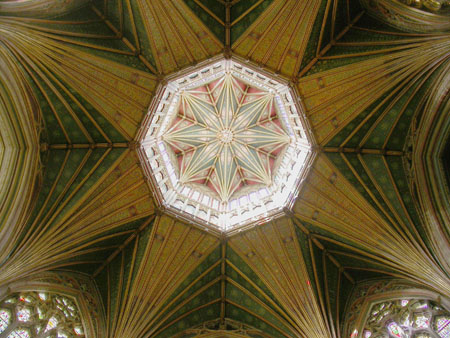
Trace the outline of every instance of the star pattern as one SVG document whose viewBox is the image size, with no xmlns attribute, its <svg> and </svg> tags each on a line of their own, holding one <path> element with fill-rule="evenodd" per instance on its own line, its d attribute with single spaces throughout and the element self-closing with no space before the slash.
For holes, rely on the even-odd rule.
<svg viewBox="0 0 450 338">
<path fill-rule="evenodd" d="M 273 182 L 274 174 L 278 164 L 277 158 L 281 158 L 291 140 L 278 117 L 276 98 L 275 94 L 248 84 L 228 73 L 224 76 L 211 82 L 192 89 L 183 90 L 180 94 L 178 112 L 162 139 L 168 144 L 177 160 L 179 179 L 180 183 L 198 188 L 225 203 L 231 200 L 238 191 L 246 191 L 270 186 Z"/>
</svg>

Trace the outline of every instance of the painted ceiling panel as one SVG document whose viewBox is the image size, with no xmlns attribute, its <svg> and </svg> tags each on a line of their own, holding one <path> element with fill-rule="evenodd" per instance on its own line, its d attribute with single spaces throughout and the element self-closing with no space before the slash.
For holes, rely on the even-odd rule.
<svg viewBox="0 0 450 338">
<path fill-rule="evenodd" d="M 292 321 L 283 309 L 278 300 L 258 276 L 230 246 L 226 247 L 226 270 L 227 282 L 225 286 L 226 304 L 224 317 L 245 323 L 263 331 L 270 333 L 274 336 L 280 336 L 292 335 L 295 331 L 292 326 Z M 238 315 L 243 313 L 243 317 Z"/>
<path fill-rule="evenodd" d="M 136 252 L 141 252 L 142 256 L 141 264 L 134 257 L 132 262 L 133 278 L 126 277 L 126 287 L 124 291 L 126 297 L 120 298 L 120 308 L 115 309 L 115 317 L 120 309 L 122 313 L 111 329 L 109 336 L 113 337 L 153 335 L 157 335 L 167 328 L 161 322 L 156 320 L 164 306 L 183 280 L 216 248 L 219 243 L 217 239 L 196 229 L 188 227 L 167 216 L 157 216 L 148 239 L 144 241 L 135 241 L 133 257 L 137 256 Z M 189 312 L 195 304 L 191 302 L 177 310 L 181 312 L 185 311 Z M 205 303 L 197 306 L 204 310 Z M 122 271 L 118 278 L 125 278 Z M 207 293 L 210 298 L 215 293 Z M 169 321 L 173 314 L 169 314 Z M 180 327 L 181 331 L 186 327 Z M 139 320 L 145 318 L 145 321 Z"/>
<path fill-rule="evenodd" d="M 76 150 L 68 151 L 54 150 L 57 154 L 53 154 L 52 158 L 62 158 L 61 165 L 56 174 L 50 173 L 44 181 L 47 188 L 42 190 L 44 204 L 37 204 L 40 208 L 36 210 L 18 247 L 10 253 L 10 258 L 2 271 L 2 281 L 10 280 L 31 272 L 38 271 L 47 267 L 56 265 L 65 253 L 71 253 L 71 257 L 89 252 L 88 246 L 106 239 L 98 236 L 105 230 L 110 230 L 152 213 L 153 207 L 149 193 L 144 181 L 136 185 L 136 180 L 142 173 L 137 167 L 132 165 L 136 163 L 135 155 L 122 149 L 107 149 L 106 151 L 100 150 Z M 116 194 L 110 195 L 114 189 L 122 170 L 131 174 L 122 181 L 122 188 L 129 187 L 135 190 L 125 199 Z M 86 168 L 88 158 L 97 152 L 103 153 L 96 162 L 88 164 Z M 114 210 L 101 215 L 96 212 L 101 204 Z M 137 175 L 132 174 L 133 167 Z"/>
<path fill-rule="evenodd" d="M 331 69 L 369 59 L 375 58 L 379 55 L 416 47 L 419 43 L 430 42 L 437 39 L 445 38 L 446 34 L 418 34 L 406 33 L 374 21 L 370 16 L 364 15 L 362 12 L 354 18 L 351 25 L 345 28 L 336 38 L 335 42 L 322 50 L 317 57 L 307 66 L 301 71 L 301 75 L 311 75 L 317 72 L 322 72 Z M 323 32 L 322 36 L 328 35 Z"/>
<path fill-rule="evenodd" d="M 259 64 L 264 65 L 273 70 L 287 76 L 297 75 L 308 40 L 305 36 L 309 36 L 321 1 L 300 2 L 296 1 L 274 1 L 271 5 L 270 10 L 266 10 L 247 30 L 242 36 L 233 43 L 232 48 L 234 52 Z"/>
<path fill-rule="evenodd" d="M 235 252 L 229 244 L 226 249 L 226 269 L 227 281 L 231 283 L 237 284 L 256 295 L 260 300 L 264 301 L 266 305 L 274 309 L 276 313 L 280 313 L 284 311 L 281 308 L 281 303 L 276 298 L 265 283 L 259 278 L 257 274 L 244 260 L 244 259 Z"/>
<path fill-rule="evenodd" d="M 293 324 L 296 334 L 301 334 L 310 337 L 321 337 L 329 335 L 328 329 L 325 324 L 312 288 L 301 251 L 296 240 L 294 225 L 281 219 L 273 226 L 268 225 L 263 229 L 259 229 L 232 238 L 229 242 L 231 246 L 257 274 L 271 290 L 277 299 L 282 303 L 285 310 L 293 320 Z M 307 321 L 313 321 L 315 325 L 309 325 Z M 260 243 L 256 248 L 255 243 Z"/>
<path fill-rule="evenodd" d="M 411 80 L 427 71 L 434 66 L 430 61 L 438 63 L 444 61 L 448 56 L 446 52 L 450 43 L 448 37 L 440 37 L 440 38 L 412 43 L 405 46 L 406 50 L 394 52 L 388 55 L 382 54 L 376 58 L 328 70 L 305 77 L 300 80 L 298 87 L 300 93 L 304 99 L 305 106 L 318 142 L 325 144 L 371 104 L 392 88 L 394 92 L 400 89 L 402 85 L 412 85 Z M 422 55 L 420 59 L 415 58 L 414 55 Z"/>
<path fill-rule="evenodd" d="M 0 15 L 15 15 L 35 17 L 49 17 L 58 16 L 77 9 L 84 6 L 88 3 L 88 0 L 70 0 L 62 2 L 51 0 L 30 0 L 26 1 L 8 0 L 4 0 L 0 5 Z"/>
<path fill-rule="evenodd" d="M 301 64 L 300 69 L 303 70 L 310 63 L 315 59 L 318 53 L 321 49 L 321 43 L 323 43 L 323 35 L 322 31 L 327 23 L 326 16 L 329 11 L 329 1 L 321 1 L 317 13 L 316 17 L 314 21 L 305 51 Z M 322 36 L 322 41 L 318 41 L 320 36 Z"/>
<path fill-rule="evenodd" d="M 40 176 L 39 138 L 42 127 L 42 119 L 41 110 L 35 98 L 32 94 L 32 89 L 22 72 L 17 70 L 20 66 L 11 50 L 0 39 L 0 71 L 2 75 L 0 79 L 0 249 L 0 265 L 5 260 L 9 252 L 15 245 L 23 230 L 38 191 Z M 19 199 L 16 195 L 21 195 L 25 197 Z"/>
<path fill-rule="evenodd" d="M 46 113 L 46 118 L 52 125 L 56 121 L 67 142 L 82 143 L 95 143 L 88 130 L 94 130 L 96 136 L 99 132 L 105 141 L 112 142 L 107 133 L 101 127 L 112 125 L 128 139 L 132 138 L 143 115 L 151 99 L 152 91 L 156 85 L 152 76 L 132 69 L 122 65 L 111 73 L 109 69 L 119 66 L 114 63 L 103 62 L 102 66 L 97 66 L 102 63 L 100 58 L 81 52 L 67 45 L 41 35 L 35 31 L 25 28 L 11 30 L 11 23 L 5 23 L 6 34 L 13 43 L 12 48 L 16 53 L 20 53 L 25 69 L 38 87 L 46 109 L 52 111 L 54 116 Z M 56 131 L 53 137 L 56 142 L 62 142 L 62 135 Z M 89 104 L 85 105 L 75 97 L 74 91 Z M 92 107 L 96 110 L 92 114 L 88 109 Z M 47 44 L 46 48 L 42 48 L 42 44 Z M 88 77 L 95 74 L 95 78 Z M 109 122 L 104 124 L 105 119 Z"/>
<path fill-rule="evenodd" d="M 161 336 L 168 336 L 170 332 L 175 333 L 169 326 L 174 326 L 179 331 L 201 324 L 205 321 L 200 315 L 206 311 L 208 314 L 208 318 L 213 319 L 218 318 L 220 311 L 221 284 L 220 247 L 219 245 L 202 263 L 198 265 L 190 275 L 178 286 L 177 290 L 170 295 L 160 312 L 156 316 L 154 320 L 161 323 L 159 329 Z M 190 324 L 187 325 L 183 323 L 185 317 L 189 317 Z"/>
<path fill-rule="evenodd" d="M 420 280 L 435 289 L 446 288 L 448 284 L 447 278 L 437 263 L 429 254 L 428 250 L 420 239 L 416 239 L 414 234 L 406 228 L 401 218 L 392 219 L 388 223 L 381 216 L 331 164 L 323 154 L 316 161 L 312 172 L 309 178 L 309 183 L 294 207 L 295 215 L 300 219 L 311 223 L 348 239 L 367 250 L 367 256 L 373 255 L 391 267 L 399 267 L 399 262 L 403 261 L 399 273 L 405 273 L 415 280 Z M 408 269 L 409 259 L 403 260 L 407 257 L 415 257 L 415 264 L 413 269 Z M 332 191 L 325 186 L 335 186 Z"/>
<path fill-rule="evenodd" d="M 222 48 L 222 44 L 197 17 L 193 14 L 189 8 L 183 1 L 179 0 L 173 2 L 155 1 L 147 1 L 143 0 L 137 2 L 138 7 L 145 30 L 144 36 L 147 38 L 155 60 L 156 68 L 158 73 L 166 74 L 179 69 L 184 66 L 190 65 L 220 52 Z M 172 19 L 168 19 L 167 14 L 171 12 Z M 178 22 L 175 26 L 172 20 L 173 18 Z M 192 49 L 185 47 L 187 42 Z M 158 17 L 158 13 L 164 14 Z"/>
<path fill-rule="evenodd" d="M 189 299 L 190 303 L 183 304 L 173 312 L 166 322 L 161 321 L 161 328 L 155 333 L 155 337 L 169 337 L 180 331 L 196 326 L 202 323 L 216 318 L 219 312 L 220 296 L 220 283 L 216 283 L 207 288 L 195 298 Z"/>
<path fill-rule="evenodd" d="M 404 169 L 404 161 L 401 156 L 366 155 L 329 153 L 327 155 L 334 164 L 377 211 L 387 222 L 393 224 L 397 221 L 405 225 L 417 241 L 424 241 L 427 246 L 429 246 L 425 231 L 417 213 L 408 185 Z M 383 181 L 381 186 L 375 181 L 372 181 L 376 178 Z M 383 180 L 379 175 L 382 171 L 387 177 Z M 371 165 L 367 166 L 367 160 L 372 158 Z M 373 160 L 379 160 L 375 164 Z"/>
<path fill-rule="evenodd" d="M 186 4 L 195 14 L 216 36 L 220 41 L 225 42 L 225 28 L 226 14 L 225 3 L 217 0 L 184 0 Z"/>
<path fill-rule="evenodd" d="M 272 4 L 273 0 L 250 0 L 246 1 L 237 1 L 232 4 L 230 10 L 230 43 L 231 45 L 254 23 L 267 8 Z"/>
<path fill-rule="evenodd" d="M 230 302 L 226 306 L 226 312 L 229 317 L 233 319 L 237 320 L 242 323 L 255 327 L 269 335 L 271 337 L 289 337 L 289 333 L 281 333 L 277 327 L 273 323 L 263 319 L 263 318 L 252 313 L 247 312 L 246 309 L 236 305 Z"/>
<path fill-rule="evenodd" d="M 387 92 L 369 106 L 329 142 L 326 146 L 343 147 L 354 147 L 374 149 L 395 149 L 402 150 L 407 139 L 407 134 L 412 118 L 420 115 L 423 109 L 424 99 L 429 95 L 427 89 L 449 61 L 445 57 L 436 60 L 436 63 L 425 67 L 416 73 L 412 73 L 394 88 L 394 90 Z"/>
</svg>

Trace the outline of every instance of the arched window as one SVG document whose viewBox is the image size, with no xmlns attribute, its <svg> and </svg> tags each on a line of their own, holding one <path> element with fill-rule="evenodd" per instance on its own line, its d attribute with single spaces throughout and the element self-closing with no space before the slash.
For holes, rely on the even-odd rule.
<svg viewBox="0 0 450 338">
<path fill-rule="evenodd" d="M 371 309 L 362 333 L 362 338 L 450 338 L 450 313 L 430 300 L 412 299 L 398 299 L 400 300 L 388 301 L 374 304 Z"/>
<path fill-rule="evenodd" d="M 82 323 L 76 303 L 70 298 L 57 294 L 45 292 L 24 292 L 10 295 L 0 302 L 0 338 L 73 338 L 71 337 L 81 338 L 85 337 Z"/>
</svg>

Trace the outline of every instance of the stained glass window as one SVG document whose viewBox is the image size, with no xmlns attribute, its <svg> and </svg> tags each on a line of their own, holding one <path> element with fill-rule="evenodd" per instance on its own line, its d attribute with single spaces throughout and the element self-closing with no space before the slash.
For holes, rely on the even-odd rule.
<svg viewBox="0 0 450 338">
<path fill-rule="evenodd" d="M 26 292 L 10 295 L 0 302 L 0 338 L 29 338 L 33 337 L 46 338 L 71 338 L 75 337 L 80 338 L 85 337 L 83 327 L 79 313 L 78 307 L 72 299 L 64 296 L 51 293 L 41 292 Z"/>
<path fill-rule="evenodd" d="M 51 317 L 48 322 L 46 327 L 45 331 L 48 331 L 53 329 L 57 326 L 58 322 L 58 321 L 55 317 Z"/>
<path fill-rule="evenodd" d="M 28 308 L 22 308 L 17 311 L 17 319 L 22 322 L 26 322 L 29 321 L 31 314 L 31 310 Z"/>
<path fill-rule="evenodd" d="M 425 314 L 419 314 L 415 316 L 415 320 L 414 323 L 415 327 L 420 328 L 428 328 L 430 323 L 429 316 L 428 316 Z"/>
<path fill-rule="evenodd" d="M 4 309 L 0 309 L 0 333 L 1 333 L 9 326 L 10 322 L 10 316 L 11 318 L 10 312 Z"/>
<path fill-rule="evenodd" d="M 446 316 L 442 316 L 436 317 L 435 322 L 435 329 L 438 335 L 442 338 L 450 338 L 450 316 L 448 315 Z"/>
<path fill-rule="evenodd" d="M 30 333 L 28 329 L 20 328 L 19 328 L 10 333 L 7 338 L 31 338 Z"/>
<path fill-rule="evenodd" d="M 404 333 L 401 327 L 395 322 L 392 322 L 388 324 L 387 327 L 390 334 L 395 337 L 402 338 L 404 335 Z"/>
<path fill-rule="evenodd" d="M 370 314 L 366 322 L 362 335 L 363 338 L 433 338 L 437 337 L 444 338 L 450 338 L 450 313 L 430 300 L 408 299 L 400 299 L 391 301 L 374 304 L 370 310 Z"/>
</svg>

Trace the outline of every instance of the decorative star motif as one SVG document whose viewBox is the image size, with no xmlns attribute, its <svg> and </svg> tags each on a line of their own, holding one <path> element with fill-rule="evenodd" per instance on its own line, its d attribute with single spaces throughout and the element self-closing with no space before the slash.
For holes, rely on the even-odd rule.
<svg viewBox="0 0 450 338">
<path fill-rule="evenodd" d="M 199 87 L 181 92 L 177 115 L 162 138 L 170 147 L 177 159 L 179 180 L 182 185 L 203 186 L 203 191 L 208 191 L 222 202 L 228 202 L 241 187 L 260 185 L 267 187 L 272 184 L 278 156 L 282 154 L 291 141 L 278 117 L 275 97 L 273 93 L 256 88 L 227 73 L 222 77 Z"/>
</svg>

